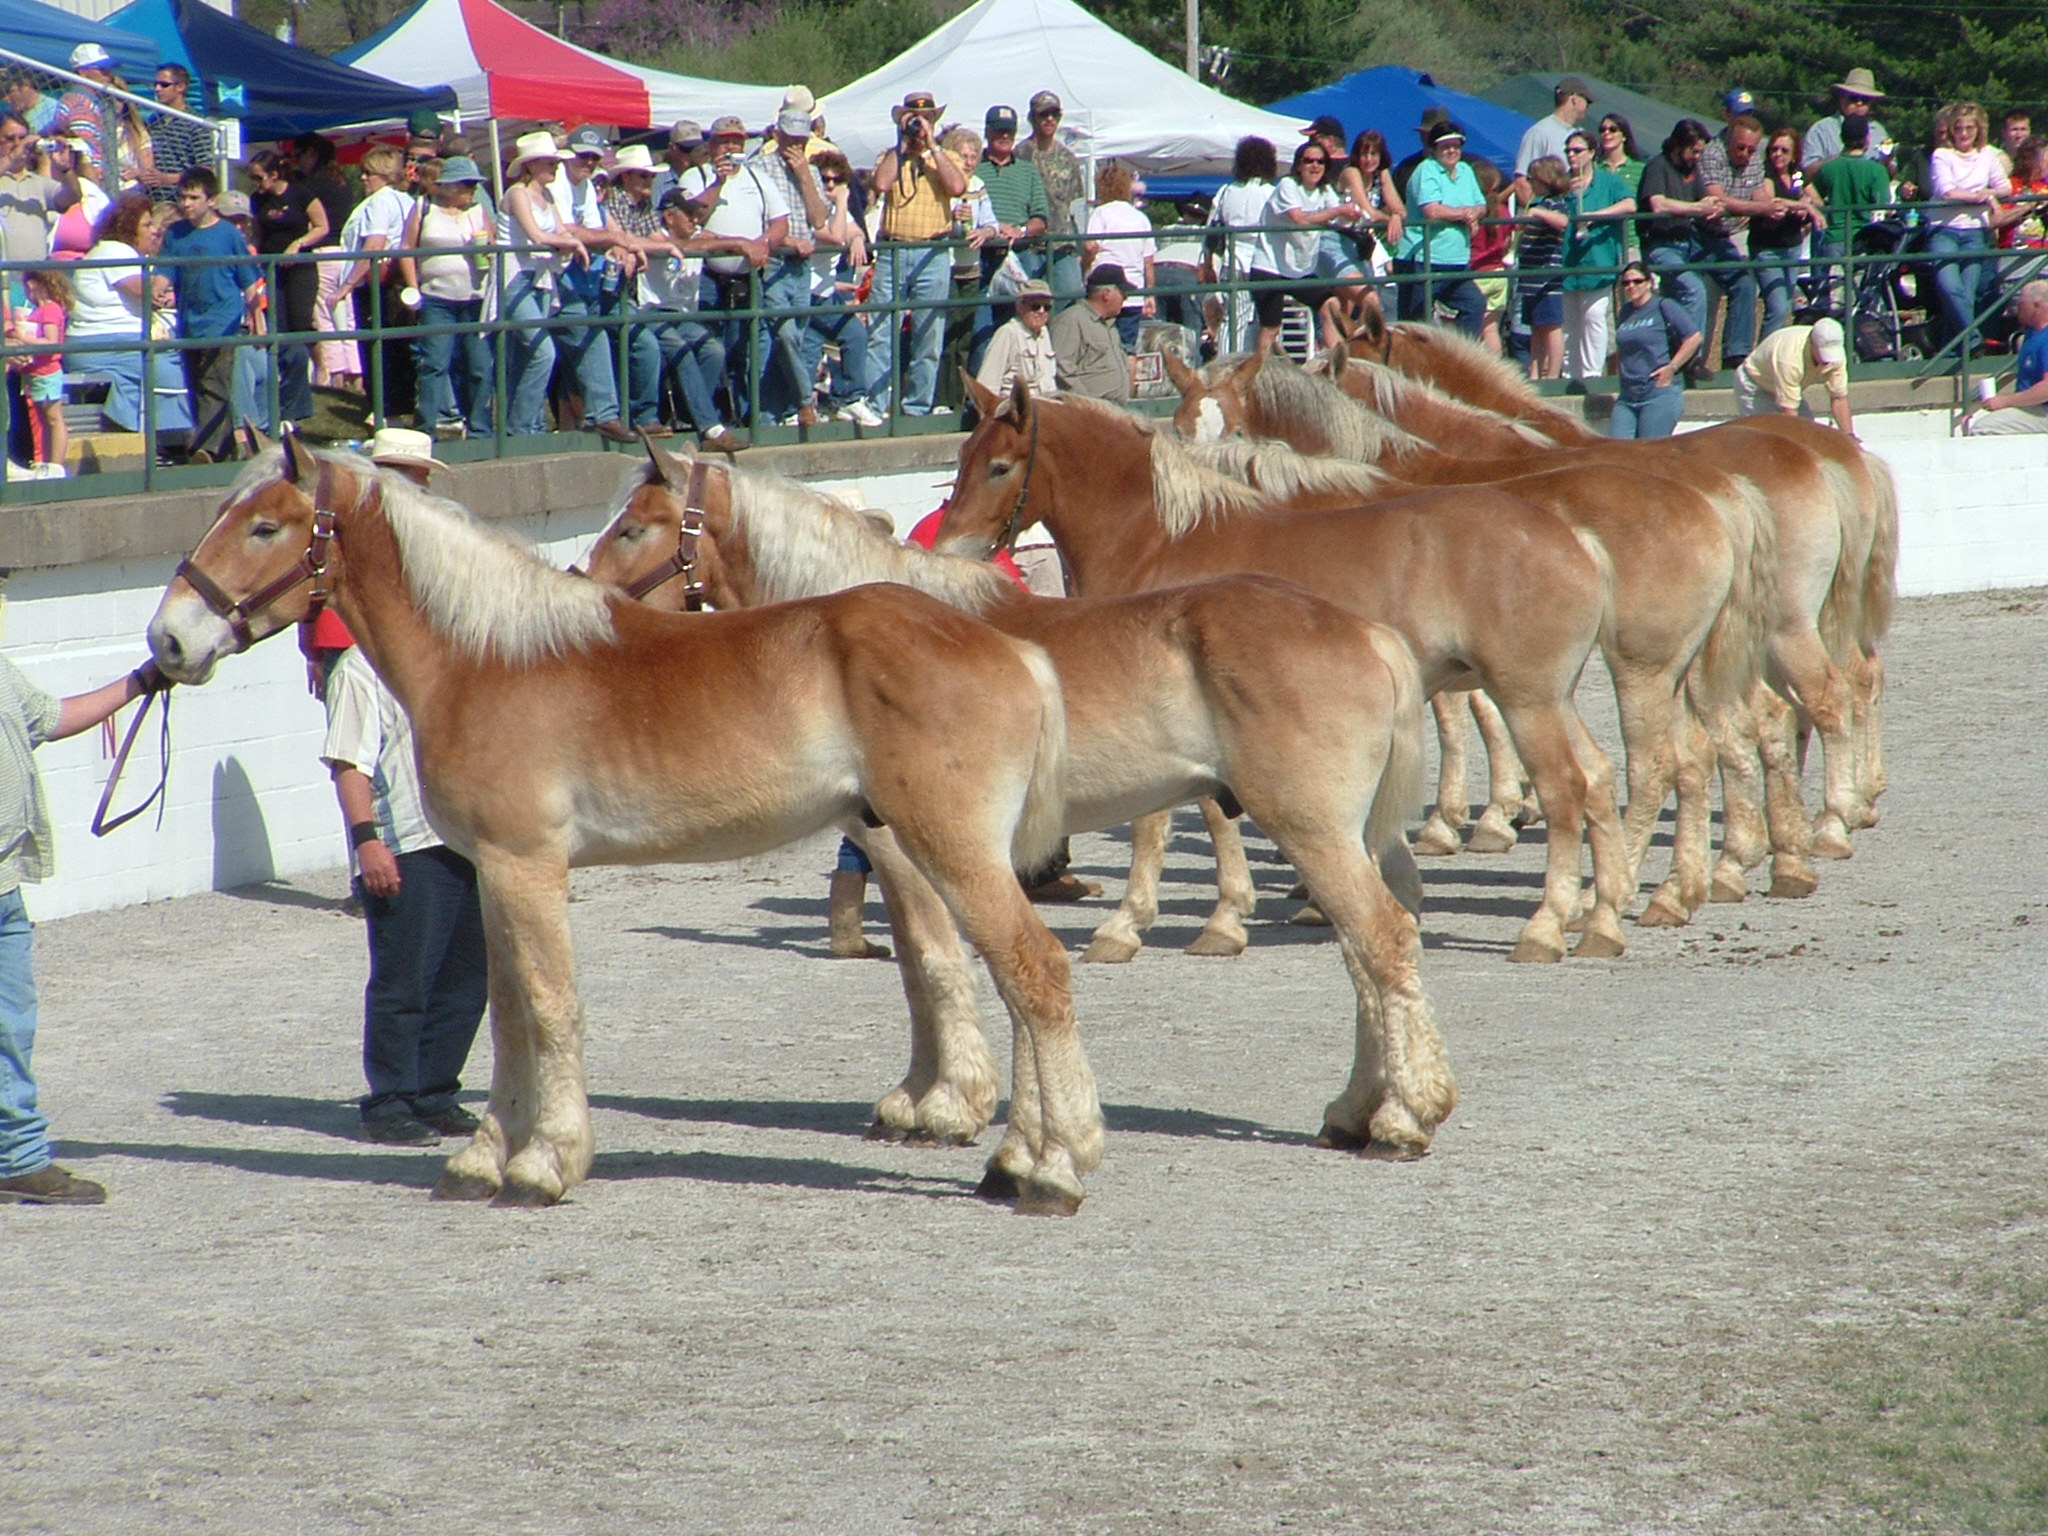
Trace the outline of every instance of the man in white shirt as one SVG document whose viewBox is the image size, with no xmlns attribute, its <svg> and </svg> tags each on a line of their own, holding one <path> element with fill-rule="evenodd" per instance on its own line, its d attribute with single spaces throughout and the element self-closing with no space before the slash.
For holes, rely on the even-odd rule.
<svg viewBox="0 0 2048 1536">
<path fill-rule="evenodd" d="M 568 264 L 556 279 L 560 315 L 602 316 L 615 310 L 624 284 L 638 272 L 638 258 L 632 243 L 606 209 L 604 195 L 593 179 L 603 162 L 608 142 L 602 130 L 586 125 L 569 134 L 569 157 L 561 163 L 550 193 L 564 222 L 577 227 L 592 256 L 587 262 Z M 574 425 L 594 425 L 600 437 L 627 444 L 637 440 L 623 421 L 614 363 L 615 339 L 610 331 L 586 326 L 554 331 L 553 336 L 559 359 L 575 374 L 582 397 L 583 415 Z"/>
<path fill-rule="evenodd" d="M 1565 159 L 1566 138 L 1582 122 L 1593 100 L 1589 85 L 1579 77 L 1568 75 L 1558 81 L 1554 89 L 1555 105 L 1552 114 L 1533 123 L 1523 136 L 1516 156 L 1515 171 L 1517 176 L 1525 175 L 1530 164 L 1539 158 L 1550 157 Z"/>
<path fill-rule="evenodd" d="M 765 285 L 772 256 L 787 240 L 790 210 L 779 188 L 743 159 L 748 133 L 743 120 L 729 114 L 714 121 L 709 134 L 710 158 L 685 172 L 679 184 L 705 232 L 735 241 L 735 248 L 706 258 L 700 310 L 742 311 L 753 304 L 749 275 L 759 273 Z M 744 322 L 726 321 L 723 337 L 736 410 L 742 401 L 752 407 L 759 390 L 745 378 L 748 349 Z M 771 353 L 764 334 L 761 352 L 765 360 Z"/>
<path fill-rule="evenodd" d="M 1015 378 L 1022 377 L 1035 397 L 1058 393 L 1055 349 L 1049 333 L 1053 297 L 1050 285 L 1042 279 L 1029 279 L 1019 285 L 1015 299 L 1015 316 L 994 331 L 975 379 L 998 396 L 1007 395 Z"/>
</svg>

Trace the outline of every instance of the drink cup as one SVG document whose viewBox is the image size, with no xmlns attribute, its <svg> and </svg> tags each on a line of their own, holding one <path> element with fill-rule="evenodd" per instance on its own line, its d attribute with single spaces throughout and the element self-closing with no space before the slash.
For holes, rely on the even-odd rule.
<svg viewBox="0 0 2048 1536">
<path fill-rule="evenodd" d="M 1975 388 L 1976 394 L 1980 403 L 1988 402 L 1997 392 L 1995 379 L 1987 377 L 1976 381 Z"/>
</svg>

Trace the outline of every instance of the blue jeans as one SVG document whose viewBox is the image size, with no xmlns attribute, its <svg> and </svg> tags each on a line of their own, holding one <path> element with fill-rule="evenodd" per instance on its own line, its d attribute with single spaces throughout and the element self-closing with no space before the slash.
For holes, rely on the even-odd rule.
<svg viewBox="0 0 2048 1536">
<path fill-rule="evenodd" d="M 663 354 L 654 323 L 636 323 L 625 326 L 627 361 L 626 420 L 634 427 L 653 425 L 659 423 Z M 625 306 L 622 294 L 607 296 L 602 312 L 608 315 L 620 312 Z M 613 350 L 615 369 L 617 337 L 607 330 L 604 334 L 607 346 Z"/>
<path fill-rule="evenodd" d="M 1704 339 L 1707 331 L 1707 291 L 1703 279 L 1695 272 L 1671 270 L 1697 258 L 1695 247 L 1689 242 L 1684 245 L 1646 246 L 1643 259 L 1651 268 L 1664 270 L 1663 292 L 1681 305 Z"/>
<path fill-rule="evenodd" d="M 506 351 L 506 374 L 510 405 L 504 429 L 511 435 L 534 435 L 546 432 L 545 405 L 556 354 L 552 336 L 538 324 L 553 313 L 552 293 L 534 288 L 530 279 L 523 275 L 509 279 L 500 312 L 505 322 L 525 322 L 525 327 L 500 332 Z"/>
<path fill-rule="evenodd" d="M 266 433 L 273 434 L 278 430 L 270 412 L 268 383 L 274 354 L 271 350 L 245 346 L 235 352 L 233 385 L 231 395 L 235 431 L 238 435 L 244 420 L 253 422 Z M 282 384 L 280 380 L 280 412 L 283 408 Z"/>
<path fill-rule="evenodd" d="M 47 1119 L 39 1109 L 31 1063 L 38 1013 L 31 952 L 33 931 L 18 886 L 0 895 L 0 1179 L 33 1174 L 53 1159 L 47 1140 Z"/>
<path fill-rule="evenodd" d="M 714 395 L 726 369 L 725 344 L 716 330 L 694 320 L 671 320 L 652 328 L 665 373 L 673 380 L 696 430 L 702 434 L 723 423 Z"/>
<path fill-rule="evenodd" d="M 875 297 L 886 302 L 939 304 L 950 296 L 952 282 L 952 252 L 939 246 L 885 246 L 876 254 Z M 938 307 L 907 310 L 911 336 L 903 383 L 903 410 L 910 415 L 929 415 L 933 411 L 939 360 L 944 338 L 946 311 Z M 894 397 L 897 340 L 907 312 L 897 311 L 881 315 L 872 356 L 874 374 L 868 397 L 878 411 L 887 413 Z"/>
<path fill-rule="evenodd" d="M 1430 312 L 1420 317 L 1433 322 L 1435 308 L 1440 305 L 1454 311 L 1453 323 L 1463 334 L 1476 339 L 1482 334 L 1487 308 L 1485 297 L 1463 268 L 1437 266 L 1431 269 L 1432 280 L 1428 285 L 1416 284 L 1415 291 L 1419 297 L 1426 287 L 1433 297 L 1427 307 Z"/>
<path fill-rule="evenodd" d="M 145 359 L 140 351 L 66 354 L 64 366 L 67 375 L 103 375 L 110 380 L 108 395 L 102 406 L 102 417 L 124 432 L 142 430 L 142 384 Z M 158 431 L 190 430 L 191 418 L 181 367 L 174 352 L 160 352 L 154 358 L 155 425 Z"/>
<path fill-rule="evenodd" d="M 487 415 L 490 392 L 490 357 L 480 334 L 445 334 L 422 336 L 414 340 L 417 389 L 416 420 L 424 431 L 478 419 L 480 409 Z M 459 301 L 422 296 L 419 319 L 423 325 L 474 323 L 481 317 L 481 299 Z"/>
<path fill-rule="evenodd" d="M 841 352 L 831 372 L 825 399 L 836 408 L 848 405 L 864 395 L 869 381 L 869 336 L 864 316 L 849 307 L 843 314 L 814 313 L 805 330 L 803 355 L 807 378 L 816 376 L 826 343 L 836 344 Z M 850 303 L 851 295 L 812 295 L 814 309 Z"/>
<path fill-rule="evenodd" d="M 614 368 L 611 332 L 593 327 L 579 326 L 555 330 L 554 337 L 559 360 L 575 374 L 587 423 L 600 424 L 620 419 L 620 403 Z M 566 317 L 593 317 L 606 313 L 605 297 L 572 291 L 566 286 L 561 289 L 557 314 Z M 557 422 L 562 430 L 579 430 L 586 422 Z"/>
<path fill-rule="evenodd" d="M 1061 304 L 1082 299 L 1085 294 L 1084 278 L 1078 252 L 1070 246 L 1056 248 L 1046 263 L 1046 277 L 1057 301 Z"/>
<path fill-rule="evenodd" d="M 1731 362 L 1747 356 L 1754 346 L 1756 338 L 1756 314 L 1759 286 L 1757 272 L 1747 265 L 1747 259 L 1729 237 L 1709 237 L 1703 241 L 1699 259 L 1712 262 L 1738 262 L 1744 264 L 1735 270 L 1707 274 L 1726 296 L 1727 308 L 1721 345 L 1722 356 Z"/>
<path fill-rule="evenodd" d="M 454 1106 L 466 1062 L 488 1000 L 487 960 L 476 873 L 467 860 L 444 846 L 397 854 L 401 889 L 390 898 L 371 895 L 357 882 L 369 931 L 370 977 L 366 988 L 363 1059 L 368 1092 L 360 1102 L 364 1119 L 405 1114 L 431 1115 Z"/>
<path fill-rule="evenodd" d="M 1670 437 L 1683 413 L 1684 391 L 1682 384 L 1675 382 L 1660 389 L 1652 389 L 1644 399 L 1633 402 L 1618 398 L 1613 408 L 1609 436 L 1618 439 Z"/>
<path fill-rule="evenodd" d="M 1996 265 L 1987 255 L 1987 240 L 1982 229 L 1940 228 L 1932 229 L 1927 238 L 1927 251 L 1935 258 L 1934 279 L 1949 337 L 1959 334 L 1982 309 L 1996 287 Z"/>
<path fill-rule="evenodd" d="M 1796 268 L 1791 266 L 1766 266 L 1758 267 L 1756 276 L 1763 314 L 1762 327 L 1756 338 L 1760 342 L 1786 324 L 1798 295 Z M 1790 254 L 1784 250 L 1768 250 L 1763 253 L 1765 260 L 1777 260 Z"/>
<path fill-rule="evenodd" d="M 799 313 L 761 321 L 764 332 L 761 348 L 763 371 L 761 394 L 763 411 L 776 418 L 812 401 L 814 369 L 807 371 L 805 364 L 814 357 L 807 345 L 808 317 Z M 763 308 L 803 311 L 810 307 L 810 270 L 806 261 L 786 259 L 764 270 Z"/>
</svg>

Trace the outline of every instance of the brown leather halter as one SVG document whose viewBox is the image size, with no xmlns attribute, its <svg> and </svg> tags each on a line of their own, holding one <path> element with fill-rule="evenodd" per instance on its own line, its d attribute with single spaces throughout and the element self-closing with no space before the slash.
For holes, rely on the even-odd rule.
<svg viewBox="0 0 2048 1536">
<path fill-rule="evenodd" d="M 1001 541 L 995 548 L 1014 554 L 1015 543 L 1023 528 L 1022 518 L 1025 512 L 1038 451 L 1040 408 L 1034 404 L 1031 414 L 1029 441 L 1023 479 L 1006 523 Z"/>
<path fill-rule="evenodd" d="M 687 578 L 684 592 L 685 612 L 702 612 L 705 606 L 706 586 L 697 573 L 700 541 L 704 530 L 705 516 L 701 504 L 707 466 L 693 459 L 680 519 L 675 552 L 666 560 L 637 578 L 624 589 L 629 598 L 638 601 L 677 575 Z"/>
<path fill-rule="evenodd" d="M 316 484 L 311 532 L 307 549 L 288 571 L 250 595 L 237 601 L 189 558 L 181 562 L 174 575 L 185 580 L 211 611 L 228 622 L 238 653 L 253 643 L 250 620 L 271 603 L 304 582 L 313 582 L 308 619 L 324 608 L 328 594 L 325 579 L 332 542 L 337 534 L 337 514 L 325 505 L 330 487 L 330 469 L 323 461 Z"/>
</svg>

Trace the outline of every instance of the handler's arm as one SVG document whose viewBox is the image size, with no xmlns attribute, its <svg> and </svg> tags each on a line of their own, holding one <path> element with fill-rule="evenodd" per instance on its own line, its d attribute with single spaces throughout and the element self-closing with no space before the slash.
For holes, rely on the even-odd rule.
<svg viewBox="0 0 2048 1536">
<path fill-rule="evenodd" d="M 371 781 L 360 770 L 342 763 L 333 763 L 331 770 L 346 827 L 352 829 L 364 823 L 376 824 Z M 397 894 L 400 887 L 399 871 L 392 851 L 378 838 L 361 843 L 356 852 L 365 888 L 372 896 L 389 897 Z"/>
</svg>

